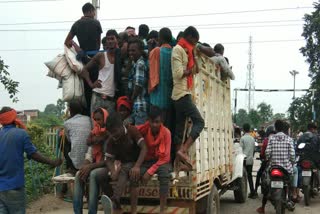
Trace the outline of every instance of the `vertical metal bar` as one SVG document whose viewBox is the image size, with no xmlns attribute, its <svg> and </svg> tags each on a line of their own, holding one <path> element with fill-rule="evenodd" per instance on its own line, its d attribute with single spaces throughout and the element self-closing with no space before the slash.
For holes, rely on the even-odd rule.
<svg viewBox="0 0 320 214">
<path fill-rule="evenodd" d="M 236 123 L 236 119 L 237 109 L 237 95 L 238 89 L 234 89 L 234 94 L 235 98 L 234 103 L 234 123 Z"/>
</svg>

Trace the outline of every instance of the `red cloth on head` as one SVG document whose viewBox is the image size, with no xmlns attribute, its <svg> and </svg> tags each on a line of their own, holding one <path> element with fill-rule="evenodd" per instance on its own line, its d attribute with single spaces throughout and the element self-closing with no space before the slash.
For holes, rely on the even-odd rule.
<svg viewBox="0 0 320 214">
<path fill-rule="evenodd" d="M 101 162 L 99 161 L 103 160 L 103 148 L 102 144 L 99 143 L 97 144 L 92 145 L 92 153 L 95 160 L 95 162 Z M 107 131 L 106 128 L 102 128 L 94 119 L 94 111 L 92 114 L 92 118 L 94 123 L 94 127 L 91 132 L 92 135 L 99 136 L 103 134 Z M 102 110 L 103 113 L 104 123 L 105 125 L 107 118 L 109 115 L 108 111 L 103 108 L 99 108 Z"/>
<path fill-rule="evenodd" d="M 26 126 L 18 119 L 17 118 L 17 112 L 13 109 L 9 111 L 4 113 L 0 114 L 0 124 L 5 125 L 14 124 L 18 127 L 24 129 L 26 129 Z"/>
<path fill-rule="evenodd" d="M 118 98 L 117 103 L 117 111 L 119 111 L 121 105 L 125 106 L 128 110 L 129 108 L 130 113 L 132 110 L 132 103 L 128 97 L 126 96 L 122 96 Z"/>
<path fill-rule="evenodd" d="M 179 45 L 186 50 L 188 56 L 188 60 L 187 69 L 190 70 L 192 69 L 195 63 L 194 59 L 193 50 L 195 46 L 196 45 L 191 44 L 186 40 L 183 38 L 182 38 L 178 41 L 178 45 Z M 187 77 L 187 85 L 189 89 L 191 89 L 193 85 L 193 75 L 192 73 L 188 76 Z"/>
</svg>

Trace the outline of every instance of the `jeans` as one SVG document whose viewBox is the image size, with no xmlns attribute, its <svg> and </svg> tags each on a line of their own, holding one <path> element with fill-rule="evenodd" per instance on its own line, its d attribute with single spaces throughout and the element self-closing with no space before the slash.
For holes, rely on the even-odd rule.
<svg viewBox="0 0 320 214">
<path fill-rule="evenodd" d="M 115 102 L 107 99 L 102 99 L 102 97 L 96 93 L 94 92 L 92 93 L 91 102 L 91 114 L 97 109 L 101 107 L 107 110 L 109 114 L 110 114 L 115 111 Z"/>
<path fill-rule="evenodd" d="M 173 142 L 177 144 L 182 144 L 183 135 L 185 127 L 185 122 L 187 117 L 190 117 L 192 121 L 192 128 L 190 134 L 193 140 L 196 140 L 199 136 L 204 127 L 204 121 L 199 111 L 194 103 L 192 102 L 191 95 L 187 95 L 175 101 L 174 102 L 175 107 L 176 111 L 176 130 L 175 128 L 176 140 Z"/>
<path fill-rule="evenodd" d="M 265 170 L 267 166 L 267 162 L 263 160 L 261 163 L 261 165 L 257 173 L 255 187 L 255 192 L 257 193 L 258 188 L 260 185 L 262 175 Z"/>
<path fill-rule="evenodd" d="M 23 187 L 18 189 L 13 190 L 9 190 L 0 192 L 0 214 L 24 214 L 26 213 L 25 194 L 25 188 Z"/>
<path fill-rule="evenodd" d="M 97 212 L 98 205 L 99 187 L 99 176 L 101 176 L 101 174 L 105 172 L 105 168 L 96 168 L 90 172 L 89 181 L 89 196 L 88 213 L 91 214 L 96 214 Z M 84 190 L 85 182 L 82 181 L 79 176 L 79 171 L 76 175 L 74 185 L 73 205 L 74 213 L 77 214 L 82 214 Z"/>
<path fill-rule="evenodd" d="M 293 168 L 293 174 L 292 185 L 291 183 L 292 187 L 298 187 L 298 179 L 299 175 L 298 168 L 299 167 L 295 166 Z"/>
<path fill-rule="evenodd" d="M 254 193 L 253 179 L 252 174 L 253 165 L 246 165 L 246 169 L 248 177 L 248 181 L 250 190 L 250 193 Z"/>
<path fill-rule="evenodd" d="M 160 196 L 164 195 L 167 196 L 169 191 L 170 179 L 170 174 L 171 168 L 170 163 L 168 163 L 166 164 L 160 165 L 156 172 L 157 176 L 158 174 L 159 188 L 159 192 Z M 145 161 L 141 166 L 140 173 L 142 178 L 151 166 L 157 162 L 155 161 Z"/>
</svg>

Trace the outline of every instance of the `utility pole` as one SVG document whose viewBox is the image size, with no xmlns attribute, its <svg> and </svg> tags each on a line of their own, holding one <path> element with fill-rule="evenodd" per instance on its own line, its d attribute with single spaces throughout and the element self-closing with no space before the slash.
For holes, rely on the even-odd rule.
<svg viewBox="0 0 320 214">
<path fill-rule="evenodd" d="M 296 75 L 300 73 L 299 72 L 295 70 L 290 71 L 289 72 L 293 77 L 294 81 L 293 86 L 293 101 L 295 98 L 295 87 L 296 83 L 295 85 L 296 80 L 295 82 L 296 78 Z"/>
<path fill-rule="evenodd" d="M 96 9 L 96 13 L 95 17 L 97 20 L 98 16 L 98 9 L 100 9 L 100 0 L 92 0 L 92 4 L 95 8 Z"/>
<path fill-rule="evenodd" d="M 254 104 L 254 88 L 255 90 L 253 75 L 253 70 L 254 66 L 252 58 L 252 36 L 250 36 L 249 39 L 249 52 L 248 50 L 249 59 L 247 67 L 248 70 L 247 75 L 246 87 L 244 88 L 248 89 L 248 114 L 252 108 Z"/>
</svg>

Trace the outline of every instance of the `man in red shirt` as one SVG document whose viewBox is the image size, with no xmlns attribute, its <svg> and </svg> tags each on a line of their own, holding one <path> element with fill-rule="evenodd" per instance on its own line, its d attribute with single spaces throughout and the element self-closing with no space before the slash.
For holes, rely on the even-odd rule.
<svg viewBox="0 0 320 214">
<path fill-rule="evenodd" d="M 145 124 L 138 126 L 138 129 L 144 138 L 146 143 L 147 149 L 147 154 L 144 162 L 141 167 L 140 172 L 142 176 L 142 181 L 145 185 L 155 173 L 158 174 L 158 178 L 160 187 L 160 214 L 164 214 L 167 200 L 168 190 L 169 192 L 170 172 L 171 167 L 170 164 L 171 136 L 170 130 L 163 125 L 162 116 L 162 112 L 160 108 L 156 107 L 152 107 L 149 114 L 149 120 Z"/>
</svg>

